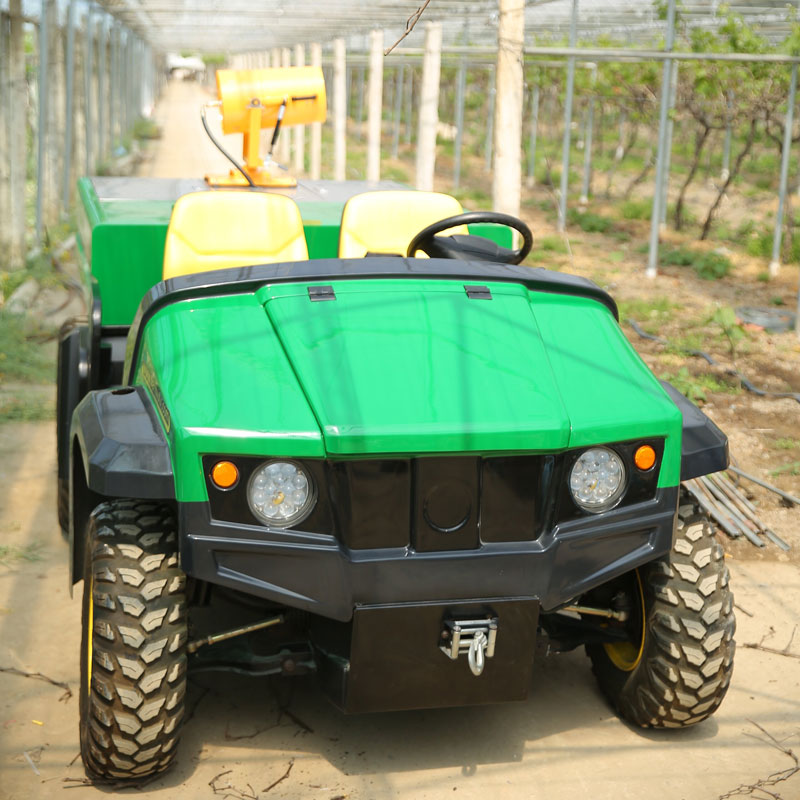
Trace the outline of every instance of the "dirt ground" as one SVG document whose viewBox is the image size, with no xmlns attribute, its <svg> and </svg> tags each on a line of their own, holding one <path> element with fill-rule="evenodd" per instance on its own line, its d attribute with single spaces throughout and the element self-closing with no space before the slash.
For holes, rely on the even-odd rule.
<svg viewBox="0 0 800 800">
<path fill-rule="evenodd" d="M 310 678 L 270 681 L 201 674 L 190 679 L 189 713 L 175 769 L 148 785 L 120 793 L 157 798 L 319 798 L 325 800 L 388 798 L 560 798 L 702 800 L 740 796 L 800 798 L 800 770 L 794 753 L 800 753 L 800 635 L 796 635 L 800 602 L 800 508 L 785 508 L 774 495 L 751 487 L 760 513 L 792 547 L 787 555 L 773 546 L 762 549 L 723 537 L 737 605 L 737 662 L 729 695 L 714 717 L 686 731 L 651 732 L 632 728 L 617 720 L 599 694 L 582 651 L 537 660 L 529 701 L 510 705 L 345 717 L 328 704 Z M 85 786 L 78 754 L 77 697 L 80 627 L 80 591 L 70 598 L 66 563 L 67 547 L 59 532 L 55 514 L 55 426 L 51 421 L 0 425 L 0 529 L 7 551 L 0 563 L 0 800 L 49 797 L 68 789 L 69 799 L 96 798 L 119 789 Z M 759 265 L 736 261 L 735 280 L 702 282 L 685 269 L 670 267 L 653 283 L 641 277 L 644 257 L 635 247 L 646 238 L 646 225 L 630 222 L 631 241 L 620 243 L 618 260 L 609 259 L 607 238 L 580 232 L 570 240 L 573 256 L 555 256 L 560 268 L 590 275 L 643 316 L 642 325 L 672 341 L 695 334 L 726 368 L 734 364 L 756 384 L 779 391 L 800 391 L 800 347 L 792 333 L 770 335 L 752 329 L 731 355 L 727 340 L 708 320 L 715 305 L 766 305 L 778 294 L 793 307 L 798 270 L 787 268 L 769 285 L 758 280 Z M 770 471 L 800 460 L 800 404 L 788 399 L 760 398 L 737 389 L 734 381 L 718 368 L 716 390 L 706 392 L 705 409 L 730 436 L 732 453 L 742 468 L 766 478 Z M 209 154 L 196 120 L 202 89 L 192 84 L 172 84 L 158 112 L 165 134 L 140 174 L 193 178 L 209 169 Z M 625 328 L 635 346 L 657 373 L 686 371 L 697 380 L 709 369 L 704 363 L 640 338 Z M 769 478 L 788 491 L 800 494 L 800 479 L 789 470 Z M 529 217 L 538 236 L 553 234 L 546 214 L 530 211 Z"/>
</svg>

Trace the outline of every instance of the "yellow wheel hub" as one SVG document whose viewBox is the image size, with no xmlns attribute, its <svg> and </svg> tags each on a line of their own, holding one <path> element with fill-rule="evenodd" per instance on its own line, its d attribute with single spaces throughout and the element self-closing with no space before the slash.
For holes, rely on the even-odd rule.
<svg viewBox="0 0 800 800">
<path fill-rule="evenodd" d="M 641 627 L 638 637 L 638 641 L 630 641 L 615 643 L 604 643 L 604 648 L 609 658 L 616 667 L 625 672 L 632 672 L 639 664 L 643 654 L 646 632 L 646 619 L 643 589 L 639 571 L 636 569 L 636 579 L 635 583 L 640 609 Z"/>
</svg>

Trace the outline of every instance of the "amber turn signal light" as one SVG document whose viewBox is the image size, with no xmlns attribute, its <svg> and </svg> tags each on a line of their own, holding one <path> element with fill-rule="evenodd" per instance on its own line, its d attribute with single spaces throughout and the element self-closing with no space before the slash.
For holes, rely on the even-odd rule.
<svg viewBox="0 0 800 800">
<path fill-rule="evenodd" d="M 234 486 L 238 480 L 239 476 L 239 472 L 236 466 L 230 461 L 220 461 L 215 464 L 211 471 L 211 479 L 216 486 L 221 489 L 228 489 Z"/>
<path fill-rule="evenodd" d="M 639 470 L 646 471 L 652 468 L 656 460 L 656 455 L 654 449 L 649 445 L 642 445 L 636 451 L 634 457 L 634 462 Z"/>
</svg>

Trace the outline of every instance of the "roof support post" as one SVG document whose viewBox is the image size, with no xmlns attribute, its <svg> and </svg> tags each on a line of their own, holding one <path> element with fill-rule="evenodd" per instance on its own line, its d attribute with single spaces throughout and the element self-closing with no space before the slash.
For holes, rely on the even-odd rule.
<svg viewBox="0 0 800 800">
<path fill-rule="evenodd" d="M 426 26 L 421 93 L 419 105 L 419 117 L 416 162 L 416 188 L 425 191 L 433 191 L 434 181 L 436 138 L 437 131 L 442 37 L 442 22 L 427 22 Z"/>
<path fill-rule="evenodd" d="M 522 113 L 524 89 L 523 70 L 524 0 L 499 0 L 498 43 L 496 77 L 497 95 L 495 109 L 494 144 L 495 152 L 493 186 L 493 210 L 515 216 L 519 215 L 521 196 Z"/>
<path fill-rule="evenodd" d="M 572 111 L 574 87 L 575 63 L 575 56 L 569 56 L 567 67 L 566 94 L 565 98 L 562 149 L 562 160 L 557 227 L 558 232 L 563 232 L 566 227 L 566 210 L 569 181 L 569 173 Z M 569 48 L 575 48 L 577 39 L 578 0 L 572 0 L 572 8 L 569 37 Z"/>
<path fill-rule="evenodd" d="M 305 168 L 305 126 L 299 125 L 294 127 L 294 169 L 297 174 L 303 173 Z M 301 67 L 305 66 L 305 47 L 302 43 L 295 44 L 295 66 Z"/>
<path fill-rule="evenodd" d="M 394 101 L 393 124 L 392 158 L 397 159 L 399 156 L 399 146 L 401 119 L 403 104 L 403 97 L 405 81 L 405 66 L 401 65 L 396 68 L 395 77 L 395 90 Z"/>
<path fill-rule="evenodd" d="M 311 124 L 310 176 L 312 180 L 319 180 L 321 177 L 321 151 L 322 123 L 316 122 Z M 322 61 L 322 48 L 320 43 L 312 43 L 310 47 L 310 62 L 313 67 L 321 67 Z"/>
<path fill-rule="evenodd" d="M 384 35 L 382 30 L 372 30 L 370 36 L 370 62 L 368 96 L 368 117 L 367 162 L 366 177 L 368 181 L 380 181 L 380 157 L 383 97 Z"/>
<path fill-rule="evenodd" d="M 454 189 L 458 189 L 460 184 L 462 153 L 463 143 L 464 110 L 466 90 L 467 67 L 466 60 L 463 56 L 458 68 L 456 92 L 456 104 L 455 115 L 456 137 L 454 147 L 454 164 L 453 185 Z"/>
<path fill-rule="evenodd" d="M 532 88 L 531 95 L 531 114 L 529 140 L 527 187 L 532 188 L 535 184 L 536 149 L 537 145 L 538 122 L 539 110 L 540 90 L 538 84 Z"/>
<path fill-rule="evenodd" d="M 665 175 L 667 140 L 667 123 L 670 110 L 672 66 L 666 58 L 663 63 L 659 121 L 659 131 L 656 173 L 656 182 L 653 195 L 653 204 L 647 269 L 645 274 L 649 278 L 655 278 L 657 274 L 659 235 L 659 229 L 661 218 L 661 205 Z M 675 18 L 676 4 L 675 0 L 668 0 L 667 19 L 667 30 L 665 46 L 665 51 L 669 52 L 673 49 L 675 28 Z"/>
<path fill-rule="evenodd" d="M 346 93 L 345 76 L 346 68 L 346 57 L 345 42 L 343 38 L 338 38 L 333 41 L 334 57 L 333 100 L 334 132 L 334 180 L 341 181 L 345 180 L 346 174 Z"/>
<path fill-rule="evenodd" d="M 9 0 L 8 78 L 10 91 L 5 94 L 8 104 L 8 114 L 3 113 L 0 123 L 8 125 L 9 187 L 10 204 L 8 208 L 10 235 L 9 241 L 2 244 L 6 249 L 8 268 L 13 270 L 24 266 L 26 249 L 25 190 L 26 164 L 26 130 L 25 113 L 27 97 L 25 70 L 22 0 Z"/>
<path fill-rule="evenodd" d="M 792 63 L 789 94 L 784 122 L 784 137 L 782 147 L 781 167 L 779 189 L 778 210 L 776 215 L 773 241 L 772 256 L 769 266 L 769 274 L 774 277 L 781 271 L 780 254 L 782 235 L 782 231 L 790 154 L 792 139 L 793 115 L 796 96 L 798 67 L 797 63 Z"/>
</svg>

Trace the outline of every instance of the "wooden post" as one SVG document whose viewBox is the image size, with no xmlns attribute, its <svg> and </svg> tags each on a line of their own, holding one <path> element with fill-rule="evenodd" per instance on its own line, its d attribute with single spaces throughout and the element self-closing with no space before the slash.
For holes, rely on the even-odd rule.
<svg viewBox="0 0 800 800">
<path fill-rule="evenodd" d="M 9 0 L 9 46 L 8 50 L 9 66 L 8 76 L 10 92 L 8 96 L 8 116 L 3 115 L 8 125 L 9 185 L 10 199 L 10 236 L 7 262 L 9 269 L 16 269 L 24 266 L 26 251 L 25 187 L 26 165 L 26 122 L 27 88 L 25 74 L 24 40 L 22 8 L 22 0 Z"/>
<path fill-rule="evenodd" d="M 426 27 L 422 82 L 420 96 L 416 167 L 416 188 L 425 191 L 433 191 L 436 150 L 436 138 L 438 122 L 438 108 L 442 36 L 442 22 L 427 22 Z"/>
<path fill-rule="evenodd" d="M 334 51 L 333 104 L 334 122 L 334 180 L 340 181 L 345 180 L 346 172 L 346 89 L 345 80 L 346 60 L 345 41 L 341 37 L 333 41 Z"/>
<path fill-rule="evenodd" d="M 297 174 L 303 173 L 305 166 L 305 126 L 299 125 L 294 127 L 294 169 Z M 305 65 L 305 46 L 299 43 L 295 45 L 295 66 L 301 67 Z"/>
<path fill-rule="evenodd" d="M 494 135 L 494 149 L 493 210 L 519 216 L 521 193 L 521 160 L 523 89 L 524 0 L 499 0 L 498 41 Z"/>
<path fill-rule="evenodd" d="M 366 177 L 368 181 L 380 181 L 380 153 L 382 120 L 383 64 L 384 35 L 382 30 L 373 30 L 370 35 L 371 40 L 368 97 L 368 128 L 367 151 L 367 164 Z"/>
<path fill-rule="evenodd" d="M 321 177 L 321 151 L 322 123 L 317 122 L 311 124 L 310 176 L 312 180 L 319 180 Z M 321 67 L 322 59 L 322 49 L 320 43 L 312 43 L 310 50 L 311 65 L 317 67 Z"/>
</svg>

